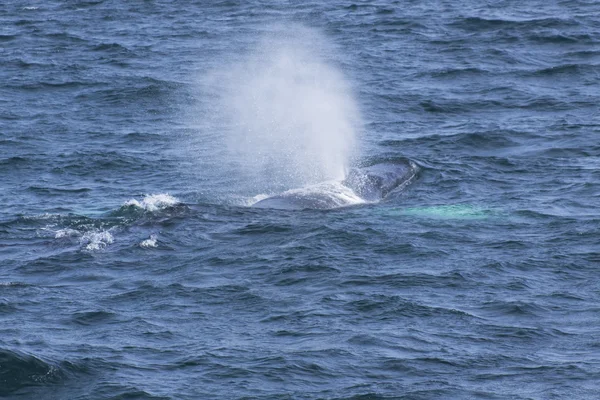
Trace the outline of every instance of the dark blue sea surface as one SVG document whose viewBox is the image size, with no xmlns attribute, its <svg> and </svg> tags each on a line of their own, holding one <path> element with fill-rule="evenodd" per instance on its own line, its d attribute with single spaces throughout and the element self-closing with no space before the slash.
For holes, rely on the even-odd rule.
<svg viewBox="0 0 600 400">
<path fill-rule="evenodd" d="M 540 1 L 374 1 L 370 2 L 216 1 L 12 1 L 0 5 L 0 399 L 600 399 L 600 2 L 588 0 Z M 420 166 L 416 180 L 377 203 L 354 201 L 350 206 L 327 210 L 278 210 L 251 208 L 253 203 L 269 195 L 332 180 L 344 168 L 403 158 Z"/>
</svg>

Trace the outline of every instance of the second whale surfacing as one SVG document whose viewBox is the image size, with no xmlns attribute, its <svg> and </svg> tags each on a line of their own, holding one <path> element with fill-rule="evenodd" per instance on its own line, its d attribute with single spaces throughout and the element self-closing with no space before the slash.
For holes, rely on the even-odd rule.
<svg viewBox="0 0 600 400">
<path fill-rule="evenodd" d="M 350 170 L 346 178 L 342 181 L 331 181 L 296 189 L 289 190 L 280 194 L 268 197 L 253 204 L 251 207 L 290 210 L 313 209 L 330 209 L 365 203 L 374 203 L 384 199 L 390 192 L 402 189 L 416 177 L 419 167 L 412 161 L 404 159 L 395 161 L 384 162 L 361 168 L 354 168 Z"/>
</svg>

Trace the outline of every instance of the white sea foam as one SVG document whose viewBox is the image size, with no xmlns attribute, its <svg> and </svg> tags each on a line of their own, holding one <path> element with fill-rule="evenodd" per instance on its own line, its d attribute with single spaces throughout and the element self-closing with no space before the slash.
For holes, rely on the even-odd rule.
<svg viewBox="0 0 600 400">
<path fill-rule="evenodd" d="M 69 228 L 65 228 L 59 230 L 55 232 L 55 239 L 58 239 L 68 237 L 74 237 L 81 236 L 81 232 L 77 230 Z"/>
<path fill-rule="evenodd" d="M 158 247 L 157 240 L 157 235 L 152 235 L 147 239 L 142 241 L 139 245 L 143 248 L 153 248 Z"/>
<path fill-rule="evenodd" d="M 26 216 L 21 217 L 25 220 L 43 220 L 58 219 L 62 216 L 60 214 L 42 213 L 44 214 L 39 214 L 27 216 Z"/>
<path fill-rule="evenodd" d="M 114 237 L 110 231 L 110 230 L 100 230 L 87 226 L 89 227 L 84 227 L 80 230 L 69 228 L 64 228 L 54 232 L 54 239 L 67 239 L 78 238 L 79 244 L 83 250 L 90 251 L 97 251 L 105 248 L 114 242 Z"/>
<path fill-rule="evenodd" d="M 146 195 L 141 201 L 134 199 L 129 200 L 124 205 L 125 207 L 132 206 L 146 210 L 151 212 L 171 207 L 180 203 L 178 199 L 168 194 L 154 194 L 150 195 Z"/>
<path fill-rule="evenodd" d="M 80 243 L 83 248 L 88 251 L 96 251 L 101 250 L 105 248 L 110 244 L 114 243 L 114 238 L 110 232 L 106 231 L 91 231 L 83 234 L 80 240 Z"/>
</svg>

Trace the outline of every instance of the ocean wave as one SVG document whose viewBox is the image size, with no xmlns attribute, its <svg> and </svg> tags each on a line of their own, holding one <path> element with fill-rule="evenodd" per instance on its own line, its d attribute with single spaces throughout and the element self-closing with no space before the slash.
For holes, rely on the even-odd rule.
<svg viewBox="0 0 600 400">
<path fill-rule="evenodd" d="M 4 159 L 0 159 L 0 166 L 8 166 L 13 167 L 20 164 L 22 165 L 27 164 L 30 160 L 27 158 L 22 157 L 18 156 L 14 156 L 9 158 Z M 0 142 L 1 144 L 5 144 L 1 142 Z"/>
<path fill-rule="evenodd" d="M 19 36 L 15 35 L 5 34 L 0 34 L 0 42 L 5 42 L 13 40 L 17 38 Z"/>
<path fill-rule="evenodd" d="M 133 199 L 129 200 L 124 203 L 123 207 L 132 207 L 140 209 L 151 212 L 157 211 L 172 207 L 180 204 L 180 200 L 168 194 L 150 194 L 152 195 L 147 195 L 140 201 Z"/>
<path fill-rule="evenodd" d="M 533 42 L 553 44 L 577 44 L 581 45 L 586 44 L 597 44 L 595 36 L 585 33 L 576 33 L 572 34 L 558 33 L 534 33 L 525 37 Z"/>
<path fill-rule="evenodd" d="M 76 237 L 81 236 L 81 232 L 77 230 L 69 228 L 65 228 L 59 230 L 55 232 L 55 239 L 58 239 L 72 237 Z"/>
<path fill-rule="evenodd" d="M 85 187 L 77 188 L 70 188 L 48 187 L 35 186 L 31 186 L 26 189 L 41 196 L 50 196 L 70 194 L 77 194 L 90 192 L 93 190 Z"/>
<path fill-rule="evenodd" d="M 89 251 L 98 251 L 103 249 L 114 242 L 114 238 L 112 234 L 108 231 L 89 231 L 91 232 L 86 232 L 81 236 L 80 243 L 83 249 Z"/>
<path fill-rule="evenodd" d="M 157 235 L 152 234 L 149 238 L 142 241 L 139 245 L 143 248 L 154 248 L 158 247 L 157 240 Z"/>
<path fill-rule="evenodd" d="M 169 96 L 177 90 L 181 88 L 181 83 L 173 80 L 162 80 L 147 77 L 133 80 L 125 81 L 117 88 L 103 88 L 93 91 L 88 91 L 77 94 L 76 99 L 79 101 L 85 101 L 94 100 L 106 104 L 127 106 L 133 102 L 138 102 L 142 101 L 148 104 L 160 105 L 163 109 L 172 106 Z M 114 60 L 112 58 L 106 61 L 110 63 L 117 62 L 122 63 L 123 60 Z"/>
<path fill-rule="evenodd" d="M 110 51 L 118 53 L 124 53 L 135 54 L 125 46 L 115 42 L 111 43 L 103 43 L 96 45 L 92 48 L 92 51 Z"/>
<path fill-rule="evenodd" d="M 466 17 L 466 18 L 452 23 L 449 25 L 471 31 L 484 31 L 495 30 L 501 28 L 558 28 L 571 27 L 581 25 L 576 19 L 566 19 L 554 17 L 533 19 L 507 19 L 497 18 L 475 17 Z"/>
<path fill-rule="evenodd" d="M 63 377 L 63 372 L 57 367 L 47 363 L 31 355 L 17 353 L 6 349 L 0 349 L 0 396 L 7 396 L 19 390 L 29 387 L 36 386 L 41 386 L 50 383 L 58 383 Z"/>
<path fill-rule="evenodd" d="M 528 75 L 535 76 L 545 76 L 554 77 L 557 75 L 573 75 L 575 76 L 588 71 L 596 75 L 598 69 L 598 65 L 590 64 L 560 64 L 549 67 L 535 70 L 528 73 Z"/>
<path fill-rule="evenodd" d="M 114 151 L 76 151 L 68 153 L 66 152 L 58 155 L 58 159 L 61 160 L 51 171 L 55 173 L 67 173 L 82 176 L 90 174 L 94 174 L 101 170 L 109 170 L 122 169 L 130 171 L 138 171 L 145 170 L 152 167 L 151 163 L 148 159 L 132 153 L 131 154 L 121 153 Z"/>
<path fill-rule="evenodd" d="M 63 81 L 38 81 L 30 83 L 20 84 L 22 83 L 6 84 L 5 86 L 15 90 L 30 91 L 64 90 L 67 90 L 81 88 L 87 88 L 101 85 L 97 82 L 78 80 L 71 80 L 67 79 Z M 26 67 L 31 65 L 20 65 Z"/>
<path fill-rule="evenodd" d="M 88 326 L 93 325 L 99 325 L 118 319 L 119 315 L 113 312 L 101 310 L 97 311 L 88 311 L 76 312 L 71 316 L 72 322 L 78 325 Z"/>
<path fill-rule="evenodd" d="M 34 67 L 41 68 L 49 68 L 56 67 L 55 63 L 51 61 L 44 62 L 34 61 L 27 59 L 18 57 L 9 59 L 5 61 L 4 65 L 8 67 L 25 68 L 30 68 Z M 0 36 L 0 42 L 4 41 L 2 36 Z"/>
<path fill-rule="evenodd" d="M 78 243 L 81 249 L 85 251 L 92 252 L 99 251 L 105 249 L 106 247 L 114 242 L 114 237 L 111 231 L 113 228 L 107 230 L 103 230 L 93 227 L 82 226 L 80 229 L 64 228 L 54 231 L 54 239 L 60 242 L 74 243 Z M 43 230 L 51 230 L 50 228 L 46 228 Z"/>
<path fill-rule="evenodd" d="M 474 75 L 489 75 L 491 71 L 481 68 L 472 67 L 464 68 L 460 68 L 445 67 L 433 70 L 420 72 L 416 76 L 430 76 L 434 78 L 444 78 L 467 77 L 471 77 Z"/>
</svg>

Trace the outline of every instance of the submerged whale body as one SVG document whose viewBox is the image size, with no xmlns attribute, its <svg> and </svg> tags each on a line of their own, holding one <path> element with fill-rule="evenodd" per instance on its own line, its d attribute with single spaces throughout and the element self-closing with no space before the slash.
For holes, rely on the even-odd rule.
<svg viewBox="0 0 600 400">
<path fill-rule="evenodd" d="M 418 168 L 411 160 L 379 163 L 368 167 L 351 169 L 346 178 L 339 182 L 327 182 L 298 189 L 290 190 L 280 194 L 263 199 L 252 205 L 252 207 L 292 210 L 309 209 L 330 209 L 368 202 L 377 202 L 383 199 L 391 192 L 407 185 L 416 175 Z"/>
</svg>

